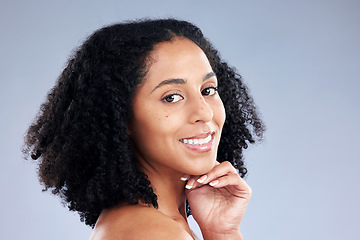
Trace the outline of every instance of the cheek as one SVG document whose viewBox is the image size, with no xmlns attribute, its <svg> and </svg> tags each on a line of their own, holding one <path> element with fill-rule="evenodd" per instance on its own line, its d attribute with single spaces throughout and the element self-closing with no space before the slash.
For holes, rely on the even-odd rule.
<svg viewBox="0 0 360 240">
<path fill-rule="evenodd" d="M 160 111 L 151 111 L 156 108 L 152 108 L 152 110 L 150 111 L 142 112 L 145 114 L 138 115 L 135 120 L 133 126 L 134 137 L 139 141 L 136 142 L 142 142 L 147 140 L 152 139 L 152 141 L 160 139 L 165 139 L 175 133 L 179 127 L 180 120 L 178 115 L 173 113 L 166 112 Z"/>
<path fill-rule="evenodd" d="M 184 124 L 184 119 L 181 117 L 185 116 L 175 112 L 167 112 L 162 114 L 158 117 L 158 120 L 154 127 L 157 131 L 163 135 L 169 134 L 175 134 Z"/>
<path fill-rule="evenodd" d="M 222 128 L 225 122 L 226 118 L 226 114 L 224 106 L 221 100 L 219 98 L 219 101 L 215 104 L 214 105 L 213 109 L 214 119 L 218 125 Z"/>
</svg>

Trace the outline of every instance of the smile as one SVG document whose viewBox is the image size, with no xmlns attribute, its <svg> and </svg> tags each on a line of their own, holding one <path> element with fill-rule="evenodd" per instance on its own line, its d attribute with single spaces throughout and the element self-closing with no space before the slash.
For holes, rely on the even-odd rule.
<svg viewBox="0 0 360 240">
<path fill-rule="evenodd" d="M 215 132 L 208 132 L 210 133 L 202 134 L 189 138 L 180 139 L 180 143 L 181 141 L 187 149 L 197 152 L 202 153 L 211 151 L 214 145 L 214 138 Z"/>
<path fill-rule="evenodd" d="M 180 139 L 182 140 L 179 140 L 185 144 L 190 145 L 202 145 L 207 144 L 211 141 L 212 137 L 212 136 L 210 133 L 206 138 L 202 138 L 186 139 Z"/>
</svg>

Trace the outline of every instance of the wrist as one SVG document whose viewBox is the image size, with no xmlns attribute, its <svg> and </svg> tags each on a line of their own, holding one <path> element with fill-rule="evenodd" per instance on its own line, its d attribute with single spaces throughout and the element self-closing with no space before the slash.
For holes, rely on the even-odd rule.
<svg viewBox="0 0 360 240">
<path fill-rule="evenodd" d="M 236 230 L 234 231 L 221 233 L 217 233 L 212 231 L 202 231 L 202 233 L 204 240 L 243 240 L 242 234 L 241 234 L 240 230 Z"/>
</svg>

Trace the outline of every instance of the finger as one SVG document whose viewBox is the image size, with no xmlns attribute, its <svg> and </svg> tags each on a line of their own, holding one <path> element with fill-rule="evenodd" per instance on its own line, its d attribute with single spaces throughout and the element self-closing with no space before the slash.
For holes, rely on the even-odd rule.
<svg viewBox="0 0 360 240">
<path fill-rule="evenodd" d="M 250 198 L 252 191 L 250 187 L 239 175 L 235 174 L 232 173 L 218 178 L 210 182 L 209 185 L 215 188 L 222 188 L 226 187 L 226 189 L 234 195 L 239 197 L 246 198 Z"/>
<path fill-rule="evenodd" d="M 191 176 L 188 174 L 183 174 L 181 178 L 180 179 L 181 181 L 185 181 L 189 180 Z"/>
<path fill-rule="evenodd" d="M 203 185 L 205 185 L 200 183 L 201 179 L 199 182 L 199 176 L 191 176 L 187 181 L 187 185 L 186 183 L 185 188 L 190 189 L 195 189 L 195 188 L 203 186 Z"/>
<path fill-rule="evenodd" d="M 181 178 L 180 179 L 181 181 L 186 182 L 185 188 L 188 189 L 193 189 L 199 186 L 202 186 L 202 184 L 201 184 L 197 181 L 199 177 L 200 176 L 194 176 L 187 174 L 183 174 Z"/>
<path fill-rule="evenodd" d="M 200 183 L 204 183 L 204 181 L 208 178 L 207 174 L 198 176 L 195 178 L 196 182 L 202 184 Z M 215 163 L 215 167 L 219 165 L 220 165 L 220 161 L 219 163 L 216 159 Z M 194 177 L 193 175 L 192 177 Z"/>
<path fill-rule="evenodd" d="M 195 187 L 196 183 L 196 180 L 198 177 L 195 179 L 193 178 L 195 177 L 188 174 L 186 174 L 184 173 L 180 179 L 182 181 L 186 182 L 185 188 L 187 189 L 191 189 Z"/>
<path fill-rule="evenodd" d="M 191 175 L 184 173 L 181 178 L 182 181 L 190 181 L 188 180 L 193 179 L 197 182 L 194 184 L 198 185 L 197 183 L 201 183 L 204 182 L 205 179 L 206 181 L 207 175 L 203 175 L 197 176 Z M 215 166 L 219 165 L 220 163 L 217 161 L 215 161 Z M 189 184 L 192 185 L 193 185 L 193 184 Z"/>
<path fill-rule="evenodd" d="M 192 189 L 196 187 L 196 182 L 194 178 L 190 178 L 187 182 L 185 186 L 186 189 Z"/>
<path fill-rule="evenodd" d="M 205 175 L 201 175 L 196 177 L 195 179 L 197 182 L 198 183 L 204 183 L 204 182 L 208 177 L 206 173 Z M 217 161 L 215 161 L 215 166 L 217 166 L 221 164 Z M 192 177 L 194 177 L 193 175 Z"/>
<path fill-rule="evenodd" d="M 237 173 L 236 169 L 232 166 L 230 162 L 226 161 L 217 165 L 210 171 L 206 174 L 201 176 L 197 179 L 197 182 L 203 184 L 207 184 L 215 179 L 228 174 L 232 173 L 237 175 Z"/>
</svg>

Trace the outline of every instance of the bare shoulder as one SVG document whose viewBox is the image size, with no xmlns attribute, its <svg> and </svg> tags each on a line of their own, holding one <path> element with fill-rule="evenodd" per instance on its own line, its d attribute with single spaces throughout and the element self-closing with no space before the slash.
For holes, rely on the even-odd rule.
<svg viewBox="0 0 360 240">
<path fill-rule="evenodd" d="M 155 239 L 159 240 L 164 239 L 184 240 L 193 239 L 182 227 L 179 223 L 161 213 L 154 208 L 141 205 L 126 205 L 128 206 L 123 206 L 104 211 L 100 216 L 98 221 L 89 240 L 119 240 L 146 239 L 150 240 Z"/>
</svg>

